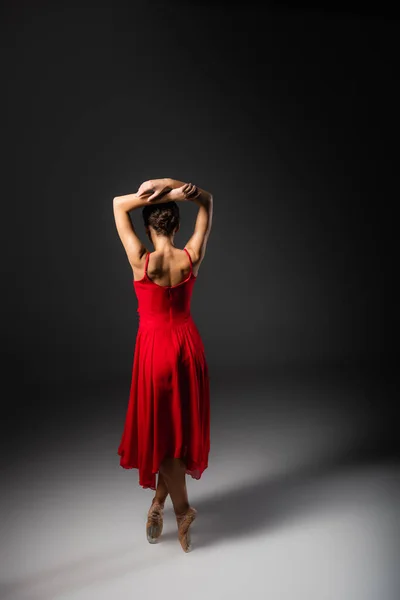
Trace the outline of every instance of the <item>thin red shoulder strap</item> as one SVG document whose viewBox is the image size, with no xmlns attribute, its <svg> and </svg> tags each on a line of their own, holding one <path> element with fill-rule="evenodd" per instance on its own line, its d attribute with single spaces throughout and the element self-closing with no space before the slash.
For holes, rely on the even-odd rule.
<svg viewBox="0 0 400 600">
<path fill-rule="evenodd" d="M 185 247 L 184 249 L 187 254 L 189 258 L 191 270 L 192 273 L 193 271 L 193 267 L 192 260 L 188 251 Z"/>
<path fill-rule="evenodd" d="M 144 271 L 145 275 L 147 275 L 147 271 L 149 259 L 151 253 L 149 252 L 148 251 L 145 262 L 145 267 Z"/>
</svg>

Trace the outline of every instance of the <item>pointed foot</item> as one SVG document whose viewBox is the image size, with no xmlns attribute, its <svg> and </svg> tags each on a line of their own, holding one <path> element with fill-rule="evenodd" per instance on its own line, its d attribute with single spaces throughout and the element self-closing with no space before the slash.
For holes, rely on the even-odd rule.
<svg viewBox="0 0 400 600">
<path fill-rule="evenodd" d="M 146 527 L 146 534 L 148 542 L 153 544 L 157 542 L 160 537 L 162 533 L 163 527 L 163 513 L 164 505 L 158 502 L 153 500 L 152 504 L 148 512 Z"/>
<path fill-rule="evenodd" d="M 178 538 L 182 548 L 184 552 L 188 553 L 192 550 L 190 530 L 190 527 L 196 518 L 197 516 L 197 510 L 193 507 L 189 507 L 187 511 L 184 513 L 176 516 L 177 523 L 178 527 Z"/>
</svg>

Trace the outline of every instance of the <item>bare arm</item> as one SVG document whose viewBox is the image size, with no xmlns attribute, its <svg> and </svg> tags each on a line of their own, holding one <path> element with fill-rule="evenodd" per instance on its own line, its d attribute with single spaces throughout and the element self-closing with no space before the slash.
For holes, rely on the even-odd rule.
<svg viewBox="0 0 400 600">
<path fill-rule="evenodd" d="M 213 207 L 213 198 L 212 194 L 196 186 L 199 196 L 185 197 L 185 194 L 179 193 L 181 188 L 187 184 L 185 182 L 171 178 L 162 178 L 145 181 L 141 185 L 137 193 L 139 197 L 146 197 L 153 202 L 183 201 L 184 200 L 196 203 L 199 207 L 198 213 L 193 234 L 185 246 L 192 251 L 193 259 L 197 266 L 200 264 L 204 257 L 212 223 Z"/>
<path fill-rule="evenodd" d="M 137 194 L 130 194 L 113 198 L 113 212 L 117 231 L 127 256 L 132 268 L 140 265 L 142 256 L 147 252 L 147 248 L 139 238 L 129 215 L 129 211 L 142 207 L 146 205 L 146 200 L 137 196 Z"/>
<path fill-rule="evenodd" d="M 199 209 L 195 225 L 194 232 L 186 245 L 186 247 L 192 250 L 194 254 L 196 264 L 201 263 L 204 257 L 209 236 L 211 230 L 213 213 L 213 198 L 212 194 L 196 186 L 200 193 L 197 197 L 188 201 L 196 203 L 199 207 Z M 183 186 L 184 182 L 166 177 L 166 184 L 173 189 Z"/>
</svg>

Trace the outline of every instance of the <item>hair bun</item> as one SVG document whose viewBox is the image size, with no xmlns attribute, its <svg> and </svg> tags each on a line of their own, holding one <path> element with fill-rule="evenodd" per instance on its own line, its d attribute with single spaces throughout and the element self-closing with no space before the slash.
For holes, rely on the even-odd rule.
<svg viewBox="0 0 400 600">
<path fill-rule="evenodd" d="M 150 226 L 155 230 L 157 234 L 166 235 L 171 235 L 175 230 L 179 224 L 180 218 L 179 208 L 176 202 L 169 202 L 164 204 L 153 205 L 149 204 L 144 207 L 142 212 L 144 220 L 145 226 Z"/>
</svg>

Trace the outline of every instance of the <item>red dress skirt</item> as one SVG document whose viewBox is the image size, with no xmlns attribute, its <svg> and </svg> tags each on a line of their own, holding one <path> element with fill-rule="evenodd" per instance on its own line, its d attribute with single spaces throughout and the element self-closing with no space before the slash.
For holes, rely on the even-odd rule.
<svg viewBox="0 0 400 600">
<path fill-rule="evenodd" d="M 138 468 L 140 486 L 156 490 L 156 477 L 160 464 L 165 457 L 177 457 L 185 460 L 187 474 L 198 480 L 207 467 L 210 448 L 210 396 L 209 373 L 202 339 L 189 311 L 193 287 L 196 278 L 193 274 L 191 257 L 185 247 L 190 262 L 191 270 L 188 278 L 174 286 L 160 286 L 148 278 L 147 269 L 150 253 L 146 258 L 144 278 L 133 282 L 138 301 L 139 325 L 136 340 L 129 398 L 122 438 L 118 450 L 121 466 L 127 469 Z"/>
</svg>

